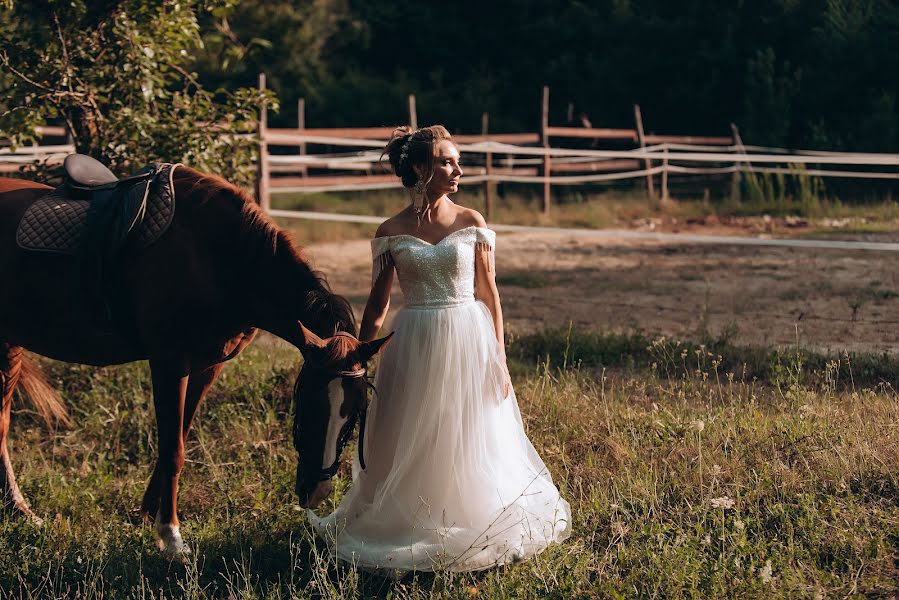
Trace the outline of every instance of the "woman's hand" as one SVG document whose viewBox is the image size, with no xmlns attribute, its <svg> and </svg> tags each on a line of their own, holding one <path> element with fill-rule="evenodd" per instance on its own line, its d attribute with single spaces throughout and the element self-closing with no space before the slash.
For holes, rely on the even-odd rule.
<svg viewBox="0 0 899 600">
<path fill-rule="evenodd" d="M 511 378 L 506 359 L 505 354 L 501 354 L 501 361 L 503 369 L 503 377 L 504 381 L 503 388 L 503 399 L 508 398 L 510 394 L 512 389 Z"/>
</svg>

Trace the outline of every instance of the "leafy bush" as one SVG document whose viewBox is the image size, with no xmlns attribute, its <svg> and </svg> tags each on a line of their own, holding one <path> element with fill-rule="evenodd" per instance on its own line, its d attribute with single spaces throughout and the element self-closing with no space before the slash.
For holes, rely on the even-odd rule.
<svg viewBox="0 0 899 600">
<path fill-rule="evenodd" d="M 0 12 L 0 85 L 5 106 L 0 106 L 0 134 L 18 146 L 38 139 L 36 128 L 48 122 L 63 121 L 72 134 L 77 151 L 98 158 L 119 173 L 129 173 L 153 161 L 182 162 L 198 169 L 222 175 L 236 183 L 249 187 L 252 181 L 252 163 L 258 146 L 252 133 L 260 105 L 277 106 L 274 95 L 249 88 L 209 91 L 199 84 L 196 75 L 185 68 L 201 45 L 198 10 L 216 11 L 231 3 L 227 0 L 210 1 L 202 4 L 165 2 L 161 0 L 122 0 L 114 2 L 43 0 L 28 3 L 6 0 L 6 10 Z"/>
</svg>

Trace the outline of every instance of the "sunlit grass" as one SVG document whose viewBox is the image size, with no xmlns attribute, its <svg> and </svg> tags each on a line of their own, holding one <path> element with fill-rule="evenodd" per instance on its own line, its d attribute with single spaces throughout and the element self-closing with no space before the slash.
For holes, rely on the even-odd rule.
<svg viewBox="0 0 899 600">
<path fill-rule="evenodd" d="M 889 596 L 899 585 L 899 398 L 891 384 L 849 379 L 840 368 L 788 347 L 759 355 L 775 364 L 752 377 L 739 370 L 740 349 L 703 347 L 674 341 L 555 331 L 512 342 L 513 376 L 527 431 L 574 511 L 573 537 L 530 561 L 477 574 L 421 574 L 396 582 L 334 564 L 310 533 L 293 491 L 295 457 L 290 438 L 290 389 L 300 355 L 279 345 L 256 344 L 227 367 L 202 410 L 190 439 L 180 498 L 183 533 L 195 552 L 185 564 L 168 562 L 155 548 L 151 529 L 141 525 L 135 513 L 156 452 L 146 364 L 100 369 L 45 362 L 76 418 L 73 430 L 48 433 L 30 413 L 16 410 L 10 447 L 22 487 L 46 526 L 0 518 L 0 597 L 157 598 L 329 598 L 378 597 L 407 598 L 780 597 Z M 339 496 L 349 484 L 346 463 L 335 484 Z"/>
<path fill-rule="evenodd" d="M 783 196 L 770 199 L 717 199 L 682 197 L 673 202 L 662 203 L 639 190 L 617 189 L 590 191 L 560 189 L 555 192 L 549 214 L 542 212 L 542 198 L 527 188 L 511 186 L 503 195 L 495 194 L 490 222 L 503 224 L 601 229 L 631 226 L 649 220 L 685 224 L 688 220 L 715 216 L 723 218 L 762 217 L 799 217 L 809 220 L 808 229 L 799 235 L 846 235 L 895 231 L 899 226 L 899 203 L 890 200 L 859 203 L 844 202 L 839 199 L 815 196 L 802 198 Z M 278 194 L 273 197 L 274 208 L 388 217 L 405 207 L 409 200 L 402 190 L 296 194 Z M 288 219 L 279 221 L 305 243 L 371 238 L 377 225 Z M 457 203 L 474 208 L 486 214 L 484 190 L 478 186 L 464 187 L 453 199 Z"/>
</svg>

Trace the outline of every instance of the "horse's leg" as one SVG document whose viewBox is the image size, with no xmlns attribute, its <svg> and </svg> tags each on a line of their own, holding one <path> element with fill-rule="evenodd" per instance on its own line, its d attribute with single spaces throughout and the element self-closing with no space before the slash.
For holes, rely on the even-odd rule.
<svg viewBox="0 0 899 600">
<path fill-rule="evenodd" d="M 224 363 L 219 363 L 201 371 L 190 374 L 185 397 L 182 431 L 182 439 L 185 444 L 198 407 L 224 367 Z M 145 519 L 150 520 L 154 518 L 159 508 L 160 500 L 160 494 L 161 472 L 157 464 L 143 498 L 141 509 L 141 514 Z"/>
<path fill-rule="evenodd" d="M 16 482 L 10 459 L 7 442 L 10 427 L 13 393 L 21 373 L 22 361 L 22 348 L 0 342 L 0 504 L 3 508 L 29 517 L 39 524 L 41 520 L 33 514 L 20 491 Z"/>
<path fill-rule="evenodd" d="M 158 480 L 159 501 L 156 516 L 156 530 L 159 537 L 158 545 L 168 554 L 179 555 L 190 552 L 180 535 L 177 508 L 178 481 L 184 462 L 184 441 L 182 436 L 184 419 L 185 398 L 189 379 L 185 368 L 179 365 L 151 360 L 151 369 L 158 434 L 158 455 L 156 469 Z"/>
</svg>

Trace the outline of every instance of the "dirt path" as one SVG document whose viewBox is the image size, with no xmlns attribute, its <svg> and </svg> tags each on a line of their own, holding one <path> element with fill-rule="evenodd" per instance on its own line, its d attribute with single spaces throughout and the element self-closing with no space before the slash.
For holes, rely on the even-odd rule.
<svg viewBox="0 0 899 600">
<path fill-rule="evenodd" d="M 619 331 L 639 331 L 698 339 L 704 330 L 716 336 L 728 333 L 736 344 L 795 345 L 797 333 L 804 348 L 899 353 L 899 252 L 887 252 L 706 245 L 570 237 L 562 233 L 502 233 L 498 235 L 497 274 L 508 330 L 518 334 L 549 326 L 566 326 L 570 322 L 586 328 Z M 334 289 L 349 298 L 360 316 L 367 297 L 370 277 L 370 252 L 367 240 L 313 245 L 307 248 L 317 267 L 327 273 Z M 395 283 L 391 313 L 401 305 L 401 295 Z M 895 236 L 884 235 L 882 241 L 894 241 Z"/>
</svg>

